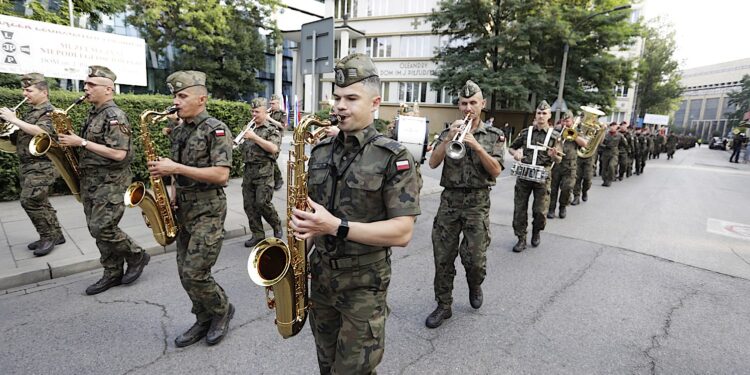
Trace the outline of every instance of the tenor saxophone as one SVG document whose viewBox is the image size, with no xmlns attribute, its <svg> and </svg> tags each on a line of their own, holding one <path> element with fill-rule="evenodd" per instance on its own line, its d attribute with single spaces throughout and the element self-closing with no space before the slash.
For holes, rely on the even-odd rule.
<svg viewBox="0 0 750 375">
<path fill-rule="evenodd" d="M 277 238 L 267 238 L 259 242 L 252 250 L 248 260 L 248 273 L 252 281 L 265 288 L 267 307 L 276 310 L 275 325 L 283 338 L 289 338 L 299 333 L 306 321 L 308 307 L 308 293 L 307 286 L 308 272 L 305 241 L 296 238 L 291 227 L 292 209 L 296 208 L 303 211 L 308 211 L 310 207 L 307 201 L 308 192 L 305 165 L 308 158 L 305 154 L 306 139 L 311 125 L 322 127 L 332 126 L 338 123 L 338 117 L 333 117 L 328 121 L 317 120 L 313 114 L 305 117 L 294 130 L 287 169 L 287 244 Z"/>
<path fill-rule="evenodd" d="M 162 177 L 149 177 L 153 193 L 147 190 L 144 183 L 139 181 L 132 183 L 127 189 L 124 195 L 124 204 L 129 207 L 140 207 L 147 227 L 151 228 L 155 239 L 163 247 L 175 241 L 178 229 L 175 220 L 169 197 Z M 149 126 L 178 111 L 174 105 L 162 112 L 152 111 L 144 111 L 140 116 L 140 136 L 143 143 L 144 154 L 147 162 L 159 160 L 154 144 L 150 136 Z"/>
<path fill-rule="evenodd" d="M 58 171 L 76 200 L 81 201 L 80 194 L 80 171 L 77 154 L 73 148 L 62 146 L 45 131 L 34 136 L 29 144 L 29 150 L 32 155 L 37 156 L 46 155 L 52 162 L 55 167 Z M 65 110 L 55 109 L 51 115 L 54 128 L 58 134 L 74 134 L 71 120 L 68 113 L 73 107 L 81 103 L 86 99 L 87 95 L 83 95 L 67 108 Z"/>
</svg>

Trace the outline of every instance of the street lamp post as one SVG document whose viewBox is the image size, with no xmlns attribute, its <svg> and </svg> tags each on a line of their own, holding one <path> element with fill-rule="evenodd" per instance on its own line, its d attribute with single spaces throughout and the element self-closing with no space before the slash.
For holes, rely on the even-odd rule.
<svg viewBox="0 0 750 375">
<path fill-rule="evenodd" d="M 572 33 L 572 28 L 565 41 L 563 49 L 563 55 L 561 71 L 558 92 L 557 105 L 555 113 L 555 124 L 560 120 L 561 110 L 563 103 L 563 94 L 565 78 L 567 66 L 567 60 L 569 49 L 569 43 L 568 41 Z M 600 12 L 587 16 L 579 25 L 583 24 L 597 16 L 631 8 L 631 5 L 623 5 L 612 9 Z"/>
</svg>

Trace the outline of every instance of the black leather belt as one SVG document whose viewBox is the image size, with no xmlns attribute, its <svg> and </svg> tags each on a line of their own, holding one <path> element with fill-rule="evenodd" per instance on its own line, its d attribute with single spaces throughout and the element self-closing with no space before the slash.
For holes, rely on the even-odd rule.
<svg viewBox="0 0 750 375">
<path fill-rule="evenodd" d="M 224 191 L 220 187 L 216 189 L 212 189 L 203 191 L 195 191 L 179 192 L 178 195 L 179 199 L 183 201 L 191 201 L 210 198 L 218 196 L 224 196 Z"/>
<path fill-rule="evenodd" d="M 445 188 L 445 190 L 454 191 L 465 193 L 470 193 L 484 191 L 489 191 L 489 187 L 482 187 L 480 188 Z"/>
<path fill-rule="evenodd" d="M 351 269 L 373 264 L 389 257 L 391 253 L 390 249 L 387 250 L 356 256 L 337 258 L 332 258 L 319 252 L 319 255 L 323 261 L 329 263 L 332 270 Z"/>
</svg>

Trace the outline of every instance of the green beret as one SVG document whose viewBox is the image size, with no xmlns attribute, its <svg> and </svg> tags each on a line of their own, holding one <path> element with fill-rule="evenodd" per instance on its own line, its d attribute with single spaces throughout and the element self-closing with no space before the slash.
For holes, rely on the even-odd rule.
<svg viewBox="0 0 750 375">
<path fill-rule="evenodd" d="M 335 70 L 335 85 L 341 87 L 345 87 L 371 77 L 377 77 L 378 73 L 377 69 L 369 56 L 359 53 L 347 55 L 336 64 Z"/>
<path fill-rule="evenodd" d="M 252 100 L 251 103 L 252 108 L 258 108 L 260 107 L 265 108 L 267 107 L 267 103 L 266 99 L 262 97 L 259 97 Z"/>
<path fill-rule="evenodd" d="M 173 95 L 187 88 L 195 86 L 205 86 L 206 80 L 206 74 L 199 71 L 177 71 L 167 77 L 166 82 L 168 88 Z"/>
<path fill-rule="evenodd" d="M 542 100 L 539 104 L 537 108 L 537 110 L 550 110 L 551 108 L 547 101 L 546 100 Z"/>
<path fill-rule="evenodd" d="M 101 77 L 109 79 L 115 82 L 117 77 L 108 67 L 94 65 L 88 67 L 88 77 Z"/>
<path fill-rule="evenodd" d="M 45 78 L 43 74 L 37 73 L 29 73 L 22 76 L 21 77 L 21 83 L 23 88 L 26 88 L 30 86 L 38 83 L 45 82 Z"/>
<path fill-rule="evenodd" d="M 467 80 L 460 92 L 460 97 L 467 98 L 471 97 L 478 93 L 481 93 L 481 89 L 477 84 L 470 80 Z"/>
<path fill-rule="evenodd" d="M 567 110 L 561 115 L 562 120 L 563 119 L 572 119 L 574 116 L 572 112 L 573 111 Z"/>
</svg>

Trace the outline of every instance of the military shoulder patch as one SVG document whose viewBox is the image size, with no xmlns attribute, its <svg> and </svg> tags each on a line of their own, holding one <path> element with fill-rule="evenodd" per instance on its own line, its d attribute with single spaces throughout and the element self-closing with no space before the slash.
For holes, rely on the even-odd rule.
<svg viewBox="0 0 750 375">
<path fill-rule="evenodd" d="M 406 149 L 401 143 L 393 139 L 382 136 L 377 136 L 379 137 L 371 142 L 375 145 L 379 147 L 384 148 L 390 151 L 395 154 L 397 154 Z"/>
<path fill-rule="evenodd" d="M 396 164 L 396 170 L 399 171 L 409 170 L 411 166 L 409 161 L 408 159 L 406 160 L 400 160 L 396 161 L 395 166 Z"/>
<path fill-rule="evenodd" d="M 225 135 L 225 131 L 222 129 L 216 129 L 214 132 L 215 136 L 218 137 L 224 137 Z"/>
</svg>

